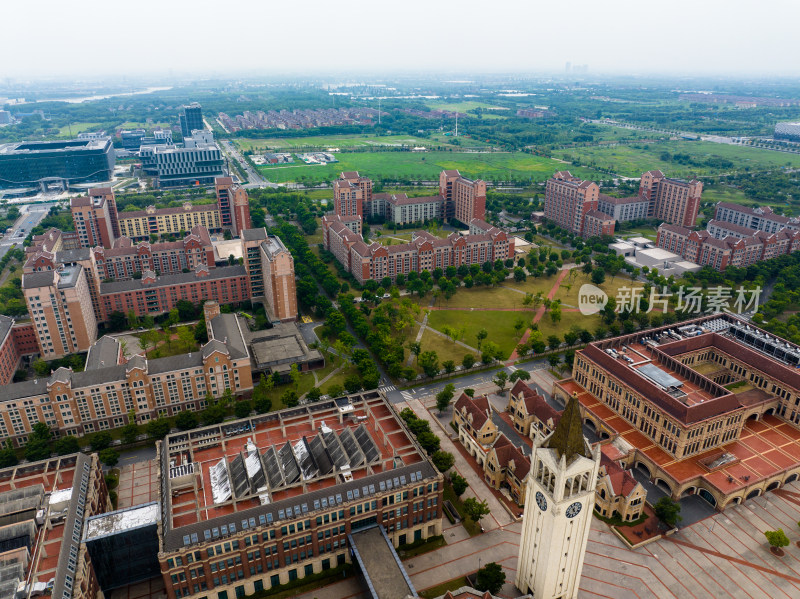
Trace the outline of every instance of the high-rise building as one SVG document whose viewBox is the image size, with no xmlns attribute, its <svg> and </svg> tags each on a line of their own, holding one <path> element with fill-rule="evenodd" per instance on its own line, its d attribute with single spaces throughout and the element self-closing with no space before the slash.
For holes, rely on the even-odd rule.
<svg viewBox="0 0 800 599">
<path fill-rule="evenodd" d="M 198 130 L 202 130 L 205 128 L 202 116 L 201 104 L 195 102 L 188 105 L 183 106 L 179 115 L 179 119 L 181 128 L 182 136 L 187 138 L 192 136 L 193 131 Z"/>
<path fill-rule="evenodd" d="M 571 175 L 570 171 L 560 171 L 555 173 L 553 177 L 547 181 L 545 197 L 545 217 L 573 233 L 584 236 L 586 225 L 586 216 L 589 211 L 598 211 L 599 187 L 595 182 L 585 181 Z M 603 216 L 597 215 L 601 220 Z"/>
<path fill-rule="evenodd" d="M 295 275 L 293 257 L 280 239 L 275 236 L 269 236 L 260 245 L 264 287 L 264 294 L 268 316 L 274 321 L 292 321 L 297 319 L 297 299 L 295 285 Z"/>
<path fill-rule="evenodd" d="M 583 435 L 580 407 L 577 397 L 573 396 L 569 400 L 553 432 L 547 438 L 535 440 L 531 460 L 531 466 L 526 483 L 526 508 L 524 513 L 515 585 L 525 593 L 530 593 L 538 599 L 576 599 L 590 530 L 601 456 L 599 443 L 593 450 Z"/>
<path fill-rule="evenodd" d="M 98 246 L 108 248 L 113 247 L 115 240 L 119 235 L 119 225 L 113 191 L 109 188 L 96 188 L 91 190 L 88 196 L 77 197 L 70 199 L 70 208 L 76 232 L 80 240 L 81 247 L 90 248 Z"/>
<path fill-rule="evenodd" d="M 12 188 L 33 187 L 45 189 L 54 184 L 65 188 L 74 184 L 110 181 L 113 177 L 115 155 L 111 140 L 107 137 L 95 140 L 74 140 L 8 143 L 0 146 L 0 188 Z"/>
<path fill-rule="evenodd" d="M 222 228 L 230 228 L 234 236 L 238 236 L 242 230 L 251 228 L 252 224 L 249 209 L 249 199 L 246 191 L 241 185 L 234 183 L 232 177 L 216 177 L 215 186 Z"/>
<path fill-rule="evenodd" d="M 372 206 L 372 192 L 373 184 L 371 179 L 360 176 L 358 172 L 342 172 L 339 178 L 335 181 L 333 186 L 334 194 L 334 209 L 336 214 L 344 217 L 357 216 L 364 217 L 364 205 Z"/>
<path fill-rule="evenodd" d="M 22 288 L 28 309 L 35 326 L 43 359 L 55 359 L 71 353 L 86 351 L 97 340 L 97 320 L 94 313 L 87 274 L 82 265 L 61 265 L 58 270 L 22 274 Z"/>
<path fill-rule="evenodd" d="M 649 201 L 648 217 L 659 219 L 666 223 L 688 227 L 694 227 L 699 209 L 703 184 L 697 180 L 688 181 L 666 177 L 662 171 L 652 170 L 642 174 L 640 185 L 639 195 Z"/>
<path fill-rule="evenodd" d="M 445 170 L 440 173 L 439 188 L 439 194 L 444 200 L 445 209 L 443 217 L 447 219 L 454 218 L 467 226 L 474 219 L 485 219 L 486 193 L 486 183 L 482 180 L 475 181 L 462 177 L 458 170 Z"/>
</svg>

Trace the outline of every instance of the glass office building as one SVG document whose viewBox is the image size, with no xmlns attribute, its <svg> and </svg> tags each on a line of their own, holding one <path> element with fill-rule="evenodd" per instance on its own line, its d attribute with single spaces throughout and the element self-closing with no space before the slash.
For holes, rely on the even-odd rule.
<svg viewBox="0 0 800 599">
<path fill-rule="evenodd" d="M 75 140 L 32 142 L 22 142 L 0 145 L 0 188 L 44 187 L 48 183 L 61 183 L 64 188 L 74 184 L 106 182 L 112 180 L 115 162 L 115 155 L 111 139 L 107 138 L 92 140 Z"/>
</svg>

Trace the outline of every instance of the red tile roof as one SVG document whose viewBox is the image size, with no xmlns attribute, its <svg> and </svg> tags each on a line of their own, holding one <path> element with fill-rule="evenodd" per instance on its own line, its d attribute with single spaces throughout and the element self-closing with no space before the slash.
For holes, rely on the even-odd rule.
<svg viewBox="0 0 800 599">
<path fill-rule="evenodd" d="M 488 398 L 484 396 L 474 398 L 470 398 L 467 394 L 462 392 L 455 404 L 455 409 L 460 412 L 466 408 L 467 416 L 472 415 L 471 425 L 476 430 L 480 430 L 486 422 L 491 416 L 491 409 Z"/>
</svg>

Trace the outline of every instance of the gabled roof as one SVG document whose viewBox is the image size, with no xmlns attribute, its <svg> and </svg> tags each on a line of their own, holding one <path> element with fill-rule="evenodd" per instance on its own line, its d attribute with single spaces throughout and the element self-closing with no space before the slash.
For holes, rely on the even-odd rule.
<svg viewBox="0 0 800 599">
<path fill-rule="evenodd" d="M 519 397 L 521 395 L 527 414 L 536 416 L 541 421 L 546 422 L 552 418 L 554 425 L 557 425 L 561 417 L 561 413 L 550 405 L 543 397 L 522 380 L 518 380 L 511 389 L 511 393 L 515 396 Z"/>
<path fill-rule="evenodd" d="M 471 424 L 474 429 L 479 430 L 483 427 L 487 420 L 491 419 L 491 408 L 487 396 L 482 396 L 474 398 L 470 398 L 466 393 L 462 392 L 455 404 L 455 409 L 461 412 L 464 408 L 468 416 L 472 416 Z"/>
<path fill-rule="evenodd" d="M 106 335 L 104 335 L 91 346 L 88 351 L 85 366 L 85 370 L 89 370 L 101 368 L 108 366 L 114 366 L 118 364 L 118 359 L 120 351 L 120 343 L 116 338 Z"/>
<path fill-rule="evenodd" d="M 499 466 L 504 469 L 508 469 L 513 461 L 513 473 L 519 480 L 523 480 L 530 470 L 530 461 L 506 436 L 501 433 L 492 448 L 496 455 Z"/>
</svg>

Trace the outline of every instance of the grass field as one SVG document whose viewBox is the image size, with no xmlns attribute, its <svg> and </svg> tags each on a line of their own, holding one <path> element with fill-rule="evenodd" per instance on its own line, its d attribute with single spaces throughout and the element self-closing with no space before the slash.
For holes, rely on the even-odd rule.
<svg viewBox="0 0 800 599">
<path fill-rule="evenodd" d="M 461 363 L 465 355 L 472 352 L 450 340 L 434 333 L 429 330 L 425 330 L 422 337 L 421 342 L 422 351 L 436 351 L 440 365 L 445 361 L 449 360 L 453 360 L 457 365 Z M 478 361 L 480 356 L 473 353 Z M 422 368 L 417 368 L 418 372 L 422 372 Z M 470 344 L 463 340 L 461 341 Z"/>
<path fill-rule="evenodd" d="M 91 123 L 82 122 L 78 123 L 73 123 L 70 125 L 61 127 L 59 130 L 58 137 L 68 138 L 75 137 L 80 133 L 88 131 L 99 130 L 102 126 L 98 123 Z"/>
<path fill-rule="evenodd" d="M 427 106 L 432 109 L 441 110 L 465 112 L 476 108 L 495 109 L 502 108 L 488 103 L 477 101 L 466 100 L 458 102 L 436 101 L 426 102 Z M 503 113 L 510 112 L 509 110 L 497 110 L 498 113 Z"/>
<path fill-rule="evenodd" d="M 789 154 L 753 148 L 707 142 L 671 141 L 648 144 L 643 146 L 586 147 L 565 150 L 564 153 L 580 164 L 612 169 L 616 173 L 623 176 L 638 177 L 647 170 L 656 169 L 663 170 L 668 176 L 681 177 L 689 177 L 695 175 L 715 175 L 733 171 L 742 171 L 746 169 L 757 171 L 783 166 L 800 167 L 800 155 Z M 706 166 L 698 167 L 660 160 L 663 152 L 688 154 L 696 159 L 722 158 L 734 162 L 734 167 L 719 169 Z M 562 156 L 562 152 L 556 152 L 558 158 Z"/>
<path fill-rule="evenodd" d="M 409 146 L 430 146 L 433 140 L 406 135 L 382 136 L 364 134 L 362 135 L 339 135 L 286 138 L 235 138 L 234 142 L 242 150 L 255 150 L 281 148 L 324 147 L 353 148 L 367 148 L 373 146 L 392 146 L 396 147 Z M 452 145 L 448 140 L 452 138 L 443 137 L 440 141 L 435 141 L 436 145 Z"/>
<path fill-rule="evenodd" d="M 343 171 L 357 170 L 374 179 L 386 178 L 408 178 L 422 180 L 435 180 L 443 169 L 458 169 L 465 177 L 489 179 L 506 179 L 514 177 L 536 182 L 548 179 L 555 171 L 564 168 L 563 164 L 551 159 L 520 152 L 508 153 L 430 152 L 421 153 L 401 152 L 382 152 L 378 153 L 345 153 L 336 155 L 340 162 L 323 165 L 300 165 L 269 167 L 259 167 L 267 179 L 277 183 L 297 181 L 304 177 L 307 182 L 318 182 L 331 181 Z M 580 167 L 570 167 L 574 175 L 586 178 L 598 177 L 599 173 Z"/>
<path fill-rule="evenodd" d="M 721 201 L 746 205 L 751 205 L 759 202 L 746 196 L 743 191 L 729 186 L 718 185 L 713 187 L 704 187 L 702 194 L 702 202 L 710 201 L 715 203 Z"/>
<path fill-rule="evenodd" d="M 470 312 L 461 310 L 436 310 L 431 313 L 428 319 L 428 325 L 440 331 L 446 326 L 453 327 L 466 327 L 466 333 L 462 341 L 473 347 L 478 347 L 477 332 L 485 328 L 489 333 L 487 340 L 496 343 L 505 357 L 509 356 L 518 343 L 518 338 L 514 329 L 514 323 L 521 317 L 520 313 L 512 311 L 474 311 Z M 461 352 L 462 357 L 465 352 Z"/>
</svg>

